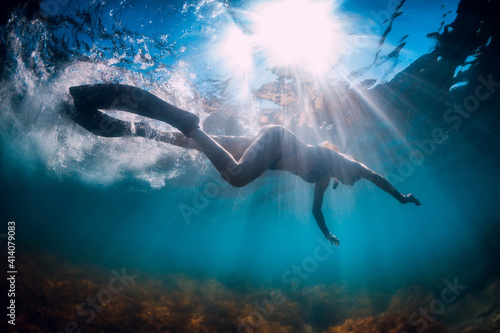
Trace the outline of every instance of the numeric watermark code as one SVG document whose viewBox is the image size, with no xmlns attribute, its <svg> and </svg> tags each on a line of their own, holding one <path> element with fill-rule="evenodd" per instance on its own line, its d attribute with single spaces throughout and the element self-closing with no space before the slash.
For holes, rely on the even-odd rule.
<svg viewBox="0 0 500 333">
<path fill-rule="evenodd" d="M 15 250 L 16 250 L 15 241 L 16 230 L 15 227 L 16 225 L 14 221 L 9 221 L 7 224 L 7 255 L 7 282 L 8 288 L 7 292 L 8 300 L 7 312 L 8 322 L 11 325 L 15 325 L 16 315 L 16 306 L 15 302 L 16 300 L 15 296 L 16 286 L 16 276 L 17 272 Z"/>
</svg>

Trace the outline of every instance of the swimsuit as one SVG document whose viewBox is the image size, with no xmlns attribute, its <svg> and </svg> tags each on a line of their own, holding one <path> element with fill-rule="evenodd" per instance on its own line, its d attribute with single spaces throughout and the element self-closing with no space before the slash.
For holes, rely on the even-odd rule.
<svg viewBox="0 0 500 333">
<path fill-rule="evenodd" d="M 323 179 L 329 175 L 331 171 L 331 158 L 329 158 L 329 149 L 321 146 L 313 146 L 316 150 L 317 154 L 316 157 L 316 161 L 306 175 L 302 176 L 303 180 L 310 183 L 315 183 L 322 179 Z"/>
</svg>

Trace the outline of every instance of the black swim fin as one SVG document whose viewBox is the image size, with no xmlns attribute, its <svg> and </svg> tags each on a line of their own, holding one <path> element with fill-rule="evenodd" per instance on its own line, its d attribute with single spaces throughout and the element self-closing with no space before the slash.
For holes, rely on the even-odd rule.
<svg viewBox="0 0 500 333">
<path fill-rule="evenodd" d="M 86 85 L 69 88 L 70 93 L 73 98 L 75 106 L 79 112 L 87 113 L 91 112 L 95 113 L 96 109 L 113 109 L 126 111 L 165 122 L 178 129 L 189 138 L 189 133 L 196 128 L 199 128 L 199 118 L 194 114 L 176 107 L 164 101 L 152 94 L 139 88 L 131 86 L 118 84 L 96 84 L 94 85 Z"/>
</svg>

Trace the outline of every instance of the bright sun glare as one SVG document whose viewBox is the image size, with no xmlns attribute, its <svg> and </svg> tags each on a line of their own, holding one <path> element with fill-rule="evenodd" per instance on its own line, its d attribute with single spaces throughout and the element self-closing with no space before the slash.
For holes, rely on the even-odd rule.
<svg viewBox="0 0 500 333">
<path fill-rule="evenodd" d="M 339 30 L 336 22 L 333 17 L 331 2 L 307 0 L 283 0 L 260 5 L 252 17 L 255 28 L 255 45 L 266 54 L 271 64 L 279 66 L 301 66 L 316 72 L 327 70 L 335 59 Z"/>
<path fill-rule="evenodd" d="M 248 13 L 250 23 L 250 33 L 244 34 L 235 27 L 229 30 L 224 46 L 224 55 L 228 58 L 230 63 L 235 70 L 239 71 L 250 66 L 253 55 L 257 53 L 264 55 L 265 60 L 269 66 L 290 66 L 299 67 L 315 73 L 323 73 L 331 68 L 339 55 L 341 38 L 340 22 L 334 18 L 332 1 L 320 0 L 277 0 L 259 4 L 252 13 Z"/>
</svg>

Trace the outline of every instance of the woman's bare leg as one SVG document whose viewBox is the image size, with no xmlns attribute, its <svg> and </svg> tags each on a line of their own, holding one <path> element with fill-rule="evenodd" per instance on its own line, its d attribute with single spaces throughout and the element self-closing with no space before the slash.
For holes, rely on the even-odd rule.
<svg viewBox="0 0 500 333">
<path fill-rule="evenodd" d="M 183 148 L 189 149 L 193 149 L 198 151 L 202 151 L 201 147 L 194 141 L 186 136 L 179 132 L 160 132 L 155 138 L 156 140 Z"/>
<path fill-rule="evenodd" d="M 241 136 L 226 136 L 222 135 L 218 136 L 211 135 L 209 136 L 233 156 L 235 160 L 239 160 L 243 154 L 256 138 Z M 160 132 L 155 138 L 156 140 L 183 148 L 201 151 L 203 150 L 194 140 L 187 137 L 179 132 Z"/>
<path fill-rule="evenodd" d="M 189 135 L 200 147 L 225 180 L 232 185 L 237 187 L 241 187 L 246 185 L 258 177 L 279 159 L 283 151 L 283 138 L 287 130 L 280 126 L 268 126 L 261 129 L 257 137 L 244 152 L 239 160 L 237 160 L 215 140 L 200 129 L 194 129 Z"/>
</svg>

